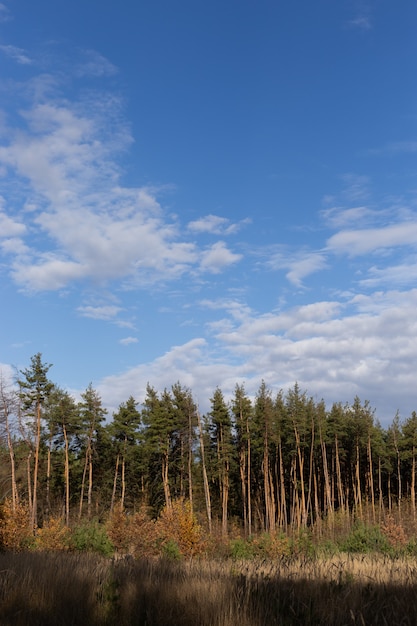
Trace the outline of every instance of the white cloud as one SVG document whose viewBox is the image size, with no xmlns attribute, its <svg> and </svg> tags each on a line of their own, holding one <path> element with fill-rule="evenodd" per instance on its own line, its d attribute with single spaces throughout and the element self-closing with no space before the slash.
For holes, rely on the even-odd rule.
<svg viewBox="0 0 417 626">
<path fill-rule="evenodd" d="M 103 281 L 123 278 L 135 285 L 180 277 L 199 263 L 201 270 L 216 274 L 242 257 L 230 251 L 222 241 L 198 252 L 196 244 L 181 240 L 178 226 L 168 221 L 151 188 L 125 188 L 120 183 L 120 176 L 113 151 L 124 149 L 130 142 L 130 135 L 115 132 L 116 139 L 107 139 L 101 132 L 102 116 L 91 118 L 80 106 L 68 107 L 50 101 L 36 105 L 24 114 L 28 130 L 16 132 L 8 145 L 0 146 L 0 162 L 12 172 L 16 172 L 25 194 L 25 206 L 31 206 L 32 210 L 23 214 L 27 224 L 47 237 L 48 251 L 32 248 L 31 257 L 17 259 L 12 276 L 21 285 L 31 290 L 60 289 L 72 281 L 84 278 L 95 278 Z M 221 218 L 216 218 L 216 225 L 222 224 L 222 230 L 231 232 L 235 227 Z"/>
<path fill-rule="evenodd" d="M 113 305 L 106 305 L 104 306 L 81 306 L 76 309 L 83 317 L 85 317 L 106 321 L 114 319 L 123 308 Z"/>
<path fill-rule="evenodd" d="M 385 227 L 354 230 L 344 230 L 330 237 L 327 242 L 327 248 L 333 252 L 342 253 L 352 256 L 361 255 L 383 249 L 388 249 L 398 246 L 415 246 L 417 242 L 417 222 L 409 221 L 401 223 L 395 224 Z"/>
<path fill-rule="evenodd" d="M 133 344 L 138 343 L 138 339 L 135 337 L 130 336 L 125 338 L 124 338 L 119 341 L 120 344 L 125 346 Z"/>
<path fill-rule="evenodd" d="M 11 45 L 0 45 L 0 50 L 9 57 L 14 60 L 18 63 L 24 65 L 29 65 L 33 62 L 28 56 L 24 50 L 15 46 Z M 0 13 L 0 22 L 1 20 L 1 11 Z"/>
<path fill-rule="evenodd" d="M 234 253 L 228 249 L 226 245 L 223 241 L 219 241 L 202 252 L 200 266 L 202 270 L 211 272 L 212 273 L 219 273 L 226 267 L 235 263 L 242 259 L 242 255 Z"/>
<path fill-rule="evenodd" d="M 22 235 L 27 231 L 25 224 L 20 221 L 17 221 L 13 219 L 0 209 L 0 237 L 13 237 Z"/>
<path fill-rule="evenodd" d="M 199 219 L 191 222 L 188 225 L 188 230 L 197 233 L 208 233 L 220 235 L 228 235 L 236 233 L 242 226 L 250 222 L 250 220 L 246 219 L 238 223 L 230 223 L 230 220 L 226 218 L 210 214 Z"/>
<path fill-rule="evenodd" d="M 274 252 L 267 261 L 267 266 L 274 270 L 288 269 L 286 276 L 291 283 L 298 287 L 302 287 L 304 278 L 318 271 L 327 267 L 327 258 L 322 252 L 316 251 L 291 251 L 281 245 L 278 251 Z"/>
<path fill-rule="evenodd" d="M 118 376 L 107 377 L 99 384 L 104 398 L 115 403 L 123 402 L 135 389 L 143 395 L 148 381 L 160 391 L 178 381 L 191 388 L 203 411 L 209 408 L 208 402 L 216 386 L 220 386 L 227 398 L 232 397 L 236 383 L 244 382 L 248 394 L 255 395 L 262 378 L 275 391 L 286 390 L 296 382 L 318 399 L 324 398 L 330 404 L 334 401 L 353 401 L 355 395 L 370 401 L 381 421 L 390 422 L 398 408 L 411 412 L 414 407 L 410 404 L 415 386 L 414 375 L 417 350 L 417 322 L 415 314 L 417 303 L 417 289 L 404 293 L 398 291 L 374 293 L 367 296 L 356 297 L 347 302 L 325 301 L 293 308 L 279 313 L 259 314 L 246 308 L 240 319 L 233 313 L 239 303 L 231 301 L 217 302 L 218 310 L 231 311 L 229 316 L 210 326 L 215 343 L 198 338 L 171 348 L 167 353 L 151 362 L 135 367 Z M 204 305 L 216 310 L 216 302 L 204 301 Z"/>
<path fill-rule="evenodd" d="M 330 228 L 342 228 L 353 225 L 357 226 L 360 225 L 368 225 L 369 223 L 381 218 L 381 211 L 377 211 L 365 206 L 357 206 L 352 208 L 336 207 L 332 207 L 321 211 L 321 215 Z"/>
<path fill-rule="evenodd" d="M 383 267 L 379 267 L 373 266 L 368 270 L 366 278 L 359 280 L 359 284 L 363 287 L 369 288 L 373 288 L 384 285 L 388 287 L 397 286 L 399 287 L 412 286 L 417 283 L 417 264 L 415 261 L 408 259 L 406 263 Z"/>
</svg>

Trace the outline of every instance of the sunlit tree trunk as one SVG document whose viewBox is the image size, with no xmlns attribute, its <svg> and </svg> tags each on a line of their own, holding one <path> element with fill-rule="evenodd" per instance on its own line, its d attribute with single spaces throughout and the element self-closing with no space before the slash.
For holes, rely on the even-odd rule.
<svg viewBox="0 0 417 626">
<path fill-rule="evenodd" d="M 212 531 L 212 525 L 211 502 L 210 494 L 205 458 L 205 450 L 203 434 L 201 419 L 199 411 L 197 411 L 197 420 L 199 435 L 200 446 L 201 462 L 205 500 L 208 525 L 210 535 Z"/>
</svg>

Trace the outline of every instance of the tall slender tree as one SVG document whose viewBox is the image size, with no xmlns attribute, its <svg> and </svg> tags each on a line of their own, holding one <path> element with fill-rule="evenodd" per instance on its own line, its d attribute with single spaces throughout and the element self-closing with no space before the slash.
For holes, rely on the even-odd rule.
<svg viewBox="0 0 417 626">
<path fill-rule="evenodd" d="M 31 366 L 21 371 L 22 377 L 18 379 L 18 383 L 20 390 L 20 396 L 23 408 L 28 416 L 34 417 L 35 425 L 35 454 L 33 476 L 32 503 L 31 504 L 31 525 L 34 533 L 38 524 L 38 485 L 39 455 L 41 439 L 41 431 L 42 411 L 45 401 L 50 394 L 53 388 L 53 383 L 48 379 L 47 375 L 51 365 L 42 362 L 42 356 L 40 352 L 31 357 Z"/>
<path fill-rule="evenodd" d="M 244 386 L 236 384 L 235 393 L 232 402 L 232 409 L 237 435 L 237 443 L 239 458 L 239 465 L 244 529 L 246 536 L 251 536 L 252 532 L 252 514 L 251 491 L 251 478 L 252 474 L 251 463 L 251 434 L 253 414 L 253 409 L 251 401 L 246 394 Z"/>
<path fill-rule="evenodd" d="M 78 406 L 80 414 L 81 427 L 83 431 L 83 435 L 85 447 L 85 457 L 81 488 L 79 510 L 79 519 L 82 516 L 87 473 L 88 471 L 88 480 L 87 503 L 88 517 L 91 518 L 92 508 L 93 478 L 93 469 L 94 449 L 98 431 L 105 416 L 107 411 L 102 405 L 102 401 L 100 396 L 90 383 L 85 392 L 81 395 L 82 401 Z"/>
<path fill-rule="evenodd" d="M 122 511 L 125 505 L 126 487 L 126 464 L 131 458 L 134 447 L 137 443 L 138 437 L 138 431 L 141 421 L 141 414 L 137 407 L 137 402 L 131 395 L 126 402 L 121 404 L 117 412 L 113 414 L 113 420 L 109 427 L 116 453 L 114 482 L 111 505 L 111 509 L 113 509 L 115 497 L 119 466 L 121 471 L 121 483 L 120 506 Z"/>
<path fill-rule="evenodd" d="M 216 468 L 217 482 L 219 491 L 222 523 L 222 534 L 226 537 L 228 530 L 228 512 L 230 481 L 230 471 L 232 459 L 232 432 L 230 414 L 222 392 L 218 387 L 210 400 L 211 404 L 211 410 L 208 416 L 210 420 L 210 428 L 213 451 L 214 467 Z"/>
</svg>

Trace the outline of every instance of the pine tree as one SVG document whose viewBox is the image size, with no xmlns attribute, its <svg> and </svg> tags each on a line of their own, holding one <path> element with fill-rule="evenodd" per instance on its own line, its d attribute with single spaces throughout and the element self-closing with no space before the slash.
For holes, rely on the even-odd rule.
<svg viewBox="0 0 417 626">
<path fill-rule="evenodd" d="M 47 374 L 52 365 L 43 363 L 41 353 L 38 353 L 31 357 L 31 366 L 20 372 L 23 377 L 18 380 L 23 409 L 26 411 L 27 415 L 33 417 L 35 421 L 35 453 L 31 510 L 31 523 L 33 531 L 35 532 L 38 524 L 38 484 L 39 456 L 41 437 L 41 430 L 42 410 L 45 402 L 53 388 L 53 383 L 48 379 Z"/>
<path fill-rule="evenodd" d="M 141 421 L 141 414 L 137 407 L 137 403 L 131 395 L 126 402 L 121 404 L 117 412 L 113 414 L 113 420 L 109 426 L 109 431 L 112 437 L 116 454 L 116 458 L 114 480 L 111 505 L 111 511 L 114 505 L 118 475 L 119 465 L 121 470 L 121 484 L 120 507 L 122 511 L 125 505 L 126 487 L 126 465 L 131 459 L 134 448 L 137 444 L 138 438 L 138 431 Z"/>
<path fill-rule="evenodd" d="M 213 449 L 213 456 L 216 475 L 216 481 L 218 485 L 220 501 L 222 522 L 222 535 L 227 536 L 228 514 L 230 479 L 230 471 L 232 460 L 232 453 L 233 449 L 231 421 L 229 411 L 222 392 L 218 387 L 210 400 L 211 404 L 211 410 L 208 415 L 210 422 L 210 430 Z"/>
<path fill-rule="evenodd" d="M 55 444 L 58 449 L 64 448 L 64 488 L 65 510 L 65 517 L 66 525 L 69 526 L 70 522 L 70 451 L 71 445 L 80 429 L 80 418 L 78 408 L 76 402 L 70 394 L 60 388 L 55 386 L 50 395 L 47 404 L 45 408 L 46 418 L 48 422 L 50 437 L 54 437 Z"/>
<path fill-rule="evenodd" d="M 79 512 L 79 519 L 82 515 L 86 480 L 88 470 L 88 480 L 87 503 L 88 517 L 91 518 L 92 508 L 93 478 L 93 468 L 94 450 L 97 437 L 101 424 L 107 412 L 103 407 L 101 399 L 97 391 L 93 389 L 91 382 L 85 391 L 81 396 L 83 402 L 79 403 L 80 420 L 85 446 L 85 458 L 80 497 Z"/>
</svg>

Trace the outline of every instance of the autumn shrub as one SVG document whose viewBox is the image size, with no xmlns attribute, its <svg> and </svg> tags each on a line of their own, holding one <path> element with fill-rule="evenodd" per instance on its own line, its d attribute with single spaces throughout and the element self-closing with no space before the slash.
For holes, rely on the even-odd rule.
<svg viewBox="0 0 417 626">
<path fill-rule="evenodd" d="M 12 499 L 6 499 L 0 507 L 0 547 L 15 550 L 21 550 L 29 547 L 33 540 L 33 536 L 30 530 L 29 522 L 30 518 L 28 505 L 25 503 L 18 503 L 13 507 Z"/>
<path fill-rule="evenodd" d="M 126 539 L 123 545 L 128 545 L 128 552 L 137 558 L 151 558 L 160 556 L 162 540 L 158 531 L 155 520 L 151 519 L 147 514 L 145 510 L 141 510 L 131 515 L 125 515 L 125 525 Z"/>
<path fill-rule="evenodd" d="M 66 550 L 69 548 L 70 540 L 70 529 L 65 524 L 62 517 L 50 517 L 48 521 L 44 523 L 42 528 L 37 529 L 34 545 L 34 549 L 45 550 Z"/>
<path fill-rule="evenodd" d="M 393 549 L 400 551 L 404 549 L 407 544 L 407 538 L 403 526 L 395 521 L 394 517 L 390 514 L 386 519 L 386 520 L 381 526 L 381 530 L 384 536 L 387 540 Z"/>
<path fill-rule="evenodd" d="M 253 539 L 252 543 L 255 556 L 265 559 L 274 559 L 291 553 L 291 542 L 289 538 L 283 534 L 273 532 L 275 533 L 264 533 Z"/>
<path fill-rule="evenodd" d="M 182 556 L 189 557 L 200 554 L 204 551 L 204 545 L 202 529 L 192 511 L 190 503 L 182 499 L 173 501 L 170 507 L 165 507 L 162 511 L 156 523 L 157 532 L 163 546 L 169 541 L 173 541 L 177 544 Z"/>
<path fill-rule="evenodd" d="M 111 514 L 106 527 L 107 534 L 117 552 L 124 553 L 129 551 L 130 540 L 128 519 L 124 511 L 118 506 Z"/>
</svg>

